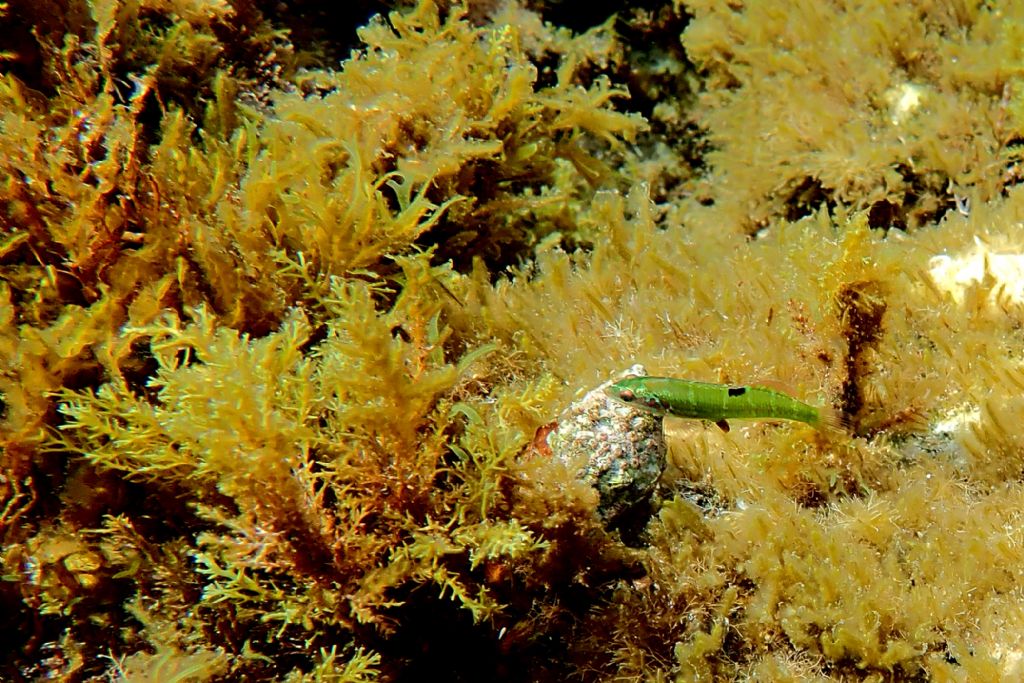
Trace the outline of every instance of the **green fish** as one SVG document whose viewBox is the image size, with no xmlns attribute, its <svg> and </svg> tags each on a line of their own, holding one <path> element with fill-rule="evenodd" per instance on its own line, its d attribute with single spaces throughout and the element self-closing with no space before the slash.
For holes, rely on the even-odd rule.
<svg viewBox="0 0 1024 683">
<path fill-rule="evenodd" d="M 803 422 L 817 428 L 841 428 L 842 422 L 831 409 L 814 407 L 779 391 L 760 386 L 732 385 L 718 384 L 664 377 L 634 376 L 617 381 L 605 389 L 607 395 L 619 402 L 660 415 L 706 420 L 715 423 L 724 431 L 729 431 L 728 420 L 736 418 L 781 419 Z"/>
</svg>

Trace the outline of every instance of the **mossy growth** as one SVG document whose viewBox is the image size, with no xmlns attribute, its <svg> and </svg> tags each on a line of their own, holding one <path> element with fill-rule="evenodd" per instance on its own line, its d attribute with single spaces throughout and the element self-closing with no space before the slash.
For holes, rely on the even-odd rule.
<svg viewBox="0 0 1024 683">
<path fill-rule="evenodd" d="M 943 678 L 1011 680 L 1018 674 L 1018 545 L 1022 463 L 1016 432 L 1022 339 L 1019 330 L 1021 300 L 1005 260 L 1019 265 L 1023 246 L 1014 224 L 1024 200 L 1019 192 L 975 210 L 970 219 L 957 215 L 913 239 L 873 232 L 864 213 L 815 217 L 794 223 L 780 222 L 755 242 L 699 222 L 659 230 L 641 190 L 624 199 L 613 192 L 597 197 L 585 219 L 607 226 L 607 241 L 582 261 L 553 249 L 540 255 L 531 276 L 480 294 L 488 319 L 527 331 L 524 347 L 545 358 L 554 374 L 590 385 L 589 370 L 641 359 L 652 373 L 729 383 L 783 377 L 795 394 L 850 410 L 851 435 L 834 440 L 803 427 L 757 424 L 725 432 L 680 420 L 667 420 L 671 465 L 662 482 L 664 505 L 647 530 L 644 578 L 622 586 L 579 624 L 574 652 L 600 674 L 634 680 L 678 676 L 682 680 L 810 680 Z"/>
<path fill-rule="evenodd" d="M 19 5 L 4 15 L 21 33 L 2 33 L 6 70 L 1 86 L 0 390 L 3 400 L 0 530 L 3 536 L 0 626 L 11 636 L 0 678 L 87 680 L 693 680 L 1019 680 L 1024 641 L 1022 549 L 1024 334 L 1024 195 L 1016 186 L 1015 8 L 985 4 L 687 4 L 628 12 L 576 35 L 520 4 L 415 2 L 358 28 L 359 45 L 338 68 L 287 42 L 300 10 L 284 2 L 267 15 L 250 3 L 116 3 L 95 1 L 44 14 Z M 730 383 L 782 382 L 795 397 L 845 414 L 845 433 L 754 420 L 722 430 L 673 418 L 664 421 L 669 463 L 651 502 L 610 529 L 574 463 L 547 457 L 537 444 L 572 400 L 637 362 L 654 374 Z M 623 45 L 637 36 L 666 36 L 690 14 L 682 42 L 696 70 L 667 45 Z M 656 127 L 629 110 L 628 88 L 641 89 Z M 644 181 L 665 171 L 678 181 L 651 192 Z M 701 125 L 707 138 L 672 139 Z"/>
<path fill-rule="evenodd" d="M 708 132 L 713 170 L 700 192 L 703 202 L 715 202 L 717 214 L 753 233 L 777 217 L 795 218 L 809 214 L 822 202 L 865 210 L 875 228 L 916 228 L 972 202 L 987 201 L 1019 182 L 1020 144 L 1024 123 L 1020 116 L 1019 41 L 1024 14 L 1015 3 L 907 2 L 895 6 L 882 2 L 801 3 L 784 9 L 776 3 L 727 3 L 681 0 L 675 4 L 693 16 L 682 37 L 688 56 L 702 70 L 704 91 L 695 114 Z"/>
</svg>

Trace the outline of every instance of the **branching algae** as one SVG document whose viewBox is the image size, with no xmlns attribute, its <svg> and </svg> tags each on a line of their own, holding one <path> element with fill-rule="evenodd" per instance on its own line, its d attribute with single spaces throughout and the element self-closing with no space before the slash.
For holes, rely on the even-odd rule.
<svg viewBox="0 0 1024 683">
<path fill-rule="evenodd" d="M 615 19 L 577 11 L 578 33 L 544 21 L 565 14 L 557 4 L 411 1 L 355 26 L 325 4 L 90 2 L 0 5 L 0 533 L 3 537 L 0 626 L 9 637 L 0 665 L 3 680 L 380 680 L 1013 681 L 1022 678 L 1024 566 L 1024 333 L 1021 138 L 1020 8 L 1012 3 L 715 3 L 693 0 L 623 9 Z M 701 416 L 730 419 L 729 432 L 633 409 L 599 392 L 575 399 L 636 362 L 644 375 L 700 382 L 721 405 Z M 791 421 L 731 420 L 741 407 L 763 414 L 775 395 L 728 396 L 760 378 L 782 380 L 802 405 L 837 407 L 850 428 L 834 435 Z M 715 401 L 687 390 L 681 414 Z M 790 401 L 776 417 L 814 418 Z"/>
</svg>

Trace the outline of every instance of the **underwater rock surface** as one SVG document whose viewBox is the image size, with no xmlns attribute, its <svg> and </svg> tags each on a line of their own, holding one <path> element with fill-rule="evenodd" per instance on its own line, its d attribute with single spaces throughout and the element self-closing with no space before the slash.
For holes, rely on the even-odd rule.
<svg viewBox="0 0 1024 683">
<path fill-rule="evenodd" d="M 642 365 L 635 365 L 591 391 L 568 407 L 558 420 L 558 425 L 547 438 L 553 455 L 567 464 L 583 462 L 579 478 L 594 487 L 600 498 L 598 512 L 607 520 L 612 520 L 650 496 L 665 467 L 666 451 L 661 417 L 612 400 L 604 391 L 606 387 L 624 377 L 648 374 Z"/>
</svg>

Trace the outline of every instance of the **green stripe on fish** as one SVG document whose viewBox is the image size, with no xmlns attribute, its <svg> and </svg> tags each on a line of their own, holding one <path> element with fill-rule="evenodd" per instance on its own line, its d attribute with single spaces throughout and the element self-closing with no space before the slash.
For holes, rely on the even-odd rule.
<svg viewBox="0 0 1024 683">
<path fill-rule="evenodd" d="M 611 398 L 628 405 L 663 415 L 706 420 L 717 423 L 723 430 L 728 430 L 727 420 L 736 418 L 781 419 L 800 421 L 816 427 L 839 427 L 838 422 L 831 411 L 814 407 L 781 392 L 758 386 L 740 386 L 708 383 L 674 378 L 641 376 L 625 378 L 610 385 L 605 391 Z"/>
</svg>

